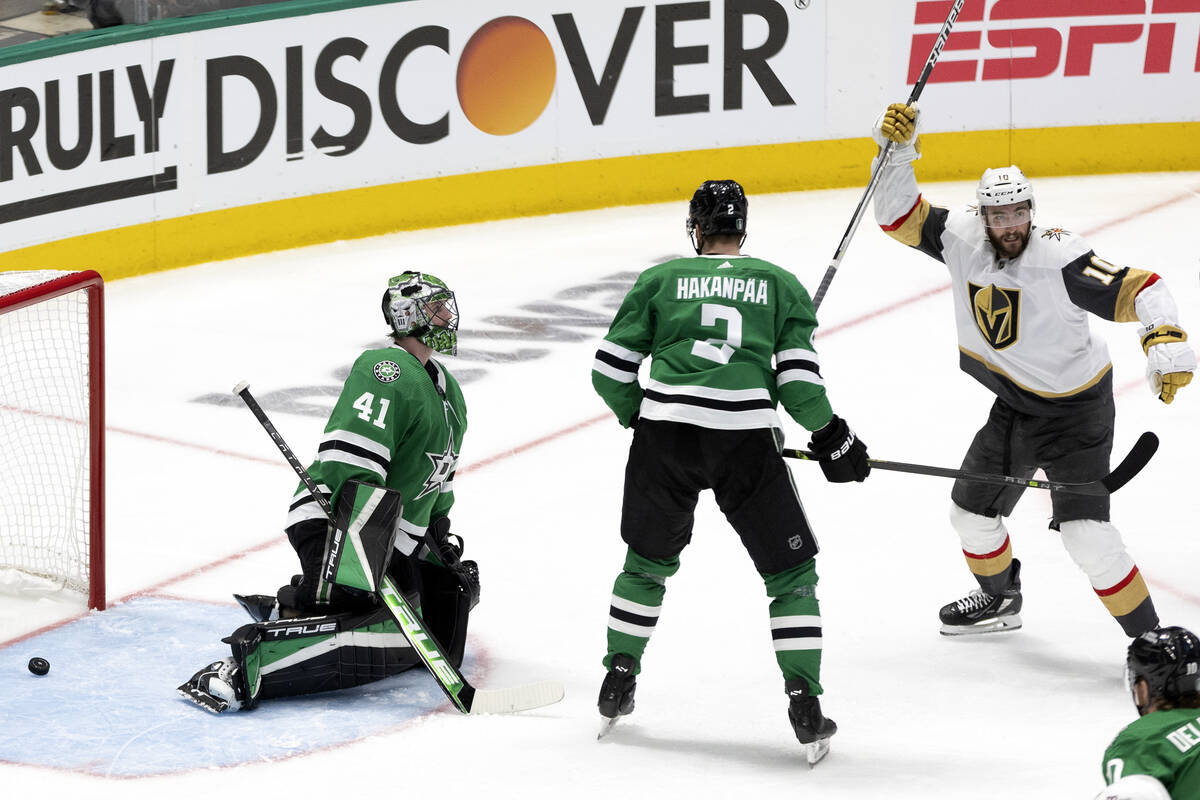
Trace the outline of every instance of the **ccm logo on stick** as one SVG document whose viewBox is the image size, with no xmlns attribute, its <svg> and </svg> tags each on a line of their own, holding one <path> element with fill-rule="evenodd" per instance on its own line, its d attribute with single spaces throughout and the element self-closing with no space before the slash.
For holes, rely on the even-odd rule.
<svg viewBox="0 0 1200 800">
<path fill-rule="evenodd" d="M 1103 4 L 1087 0 L 996 0 L 985 17 L 985 0 L 967 0 L 958 18 L 958 28 L 949 35 L 944 51 L 977 51 L 981 58 L 940 59 L 930 75 L 929 83 L 962 82 L 1038 78 L 1059 74 L 1067 77 L 1091 75 L 1097 46 L 1108 45 L 1140 48 L 1143 74 L 1169 73 L 1177 37 L 1184 46 L 1194 47 L 1189 64 L 1193 72 L 1200 72 L 1200 45 L 1194 32 L 1196 19 L 1183 15 L 1200 14 L 1200 0 L 1109 0 Z M 938 34 L 934 33 L 914 33 L 911 43 L 907 81 L 916 82 Z M 919 26 L 941 24 L 951 4 L 945 0 L 926 0 L 916 4 L 914 23 Z M 981 30 L 963 30 L 963 23 L 982 23 Z M 1186 33 L 1176 35 L 1178 22 L 1187 22 Z"/>
</svg>

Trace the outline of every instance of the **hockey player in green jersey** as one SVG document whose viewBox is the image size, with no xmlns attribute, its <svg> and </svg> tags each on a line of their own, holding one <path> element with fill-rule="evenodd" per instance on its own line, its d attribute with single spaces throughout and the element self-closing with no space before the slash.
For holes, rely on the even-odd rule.
<svg viewBox="0 0 1200 800">
<path fill-rule="evenodd" d="M 595 355 L 592 383 L 622 425 L 634 429 L 625 480 L 620 534 L 628 546 L 624 569 L 615 581 L 610 611 L 604 678 L 597 703 L 607 725 L 633 710 L 636 676 L 663 602 L 666 580 L 678 570 L 680 553 L 690 540 L 698 492 L 710 488 L 766 584 L 774 648 L 789 700 L 789 719 L 812 764 L 823 756 L 836 726 L 820 708 L 821 616 L 815 590 L 817 544 L 781 454 L 781 424 L 775 408 L 780 403 L 797 422 L 813 433 L 811 445 L 827 478 L 834 482 L 862 481 L 870 471 L 865 445 L 830 408 L 813 343 L 816 319 L 808 294 L 790 271 L 741 253 L 749 206 L 741 186 L 733 180 L 704 181 L 690 201 L 687 225 L 697 256 L 666 261 L 643 272 L 624 300 Z M 645 389 L 638 381 L 639 364 L 649 355 L 653 361 Z"/>
<path fill-rule="evenodd" d="M 1099 793 L 1094 800 L 1194 800 L 1200 797 L 1200 640 L 1188 630 L 1176 626 L 1148 632 L 1134 639 L 1127 651 L 1126 679 L 1140 717 L 1120 732 L 1105 752 L 1102 767 L 1107 788 Z"/>
<path fill-rule="evenodd" d="M 468 612 L 478 600 L 478 571 L 473 561 L 460 561 L 462 539 L 451 533 L 448 515 L 454 500 L 453 477 L 467 423 L 464 398 L 456 380 L 433 355 L 456 353 L 458 314 L 455 294 L 438 277 L 410 270 L 390 280 L 382 298 L 382 313 L 393 337 L 390 345 L 362 353 L 352 366 L 308 473 L 338 513 L 333 524 L 302 482 L 291 500 L 285 531 L 299 558 L 302 573 L 274 595 L 235 596 L 255 620 L 226 639 L 234 654 L 206 667 L 178 689 L 185 697 L 212 711 L 253 708 L 261 699 L 355 686 L 396 673 L 421 663 L 389 612 L 374 594 L 338 583 L 341 556 L 351 545 L 361 551 L 366 571 L 386 572 L 421 615 L 456 667 L 462 662 Z"/>
<path fill-rule="evenodd" d="M 1097 480 L 1109 473 L 1115 418 L 1112 367 L 1105 342 L 1090 331 L 1089 314 L 1117 322 L 1137 322 L 1151 391 L 1167 404 L 1190 382 L 1197 363 L 1167 284 L 1154 272 L 1111 264 L 1098 256 L 1081 236 L 1063 228 L 1035 225 L 1033 186 L 1017 166 L 985 170 L 976 191 L 977 205 L 948 208 L 932 205 L 919 191 L 912 164 L 919 156 L 916 107 L 897 103 L 888 107 L 875 124 L 872 135 L 881 148 L 894 142 L 891 158 L 881 169 L 874 201 L 876 220 L 887 234 L 943 263 L 950 275 L 961 368 L 996 395 L 988 420 L 976 435 L 962 462 L 963 471 L 1031 477 L 1041 467 L 1050 481 L 1081 482 Z M 1005 523 L 1025 489 L 1022 485 L 1001 487 L 959 479 L 952 488 L 950 519 L 979 588 L 939 609 L 943 635 L 962 635 L 1019 629 L 1022 603 L 1020 572 Z M 1110 498 L 1054 492 L 1051 528 L 1059 533 L 1064 548 L 1088 578 L 1098 598 L 1129 637 L 1155 628 L 1159 622 L 1147 586 L 1110 517 Z"/>
</svg>

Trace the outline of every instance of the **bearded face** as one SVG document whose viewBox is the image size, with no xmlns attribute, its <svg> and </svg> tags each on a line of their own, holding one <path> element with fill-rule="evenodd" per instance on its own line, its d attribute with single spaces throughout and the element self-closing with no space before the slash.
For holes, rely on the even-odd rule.
<svg viewBox="0 0 1200 800">
<path fill-rule="evenodd" d="M 980 209 L 981 215 L 987 235 L 998 255 L 1003 258 L 1011 259 L 1020 255 L 1028 244 L 1031 231 L 1031 209 L 1028 200 L 1016 204 L 1004 206 L 986 206 Z"/>
</svg>

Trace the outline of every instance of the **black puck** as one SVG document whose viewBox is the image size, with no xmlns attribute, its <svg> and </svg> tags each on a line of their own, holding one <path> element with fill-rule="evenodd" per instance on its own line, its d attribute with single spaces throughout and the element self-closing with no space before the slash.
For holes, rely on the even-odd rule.
<svg viewBox="0 0 1200 800">
<path fill-rule="evenodd" d="M 50 666 L 49 662 L 45 659 L 38 657 L 34 657 L 29 660 L 28 664 L 28 668 L 30 672 L 36 675 L 45 675 L 49 672 Z"/>
</svg>

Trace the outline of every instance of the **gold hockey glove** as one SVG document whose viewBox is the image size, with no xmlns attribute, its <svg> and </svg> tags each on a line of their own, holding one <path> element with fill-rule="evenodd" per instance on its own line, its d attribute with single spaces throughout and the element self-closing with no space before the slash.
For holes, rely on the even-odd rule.
<svg viewBox="0 0 1200 800">
<path fill-rule="evenodd" d="M 872 137 L 881 150 L 892 143 L 891 164 L 908 164 L 920 158 L 920 144 L 917 128 L 919 117 L 919 111 L 916 105 L 908 105 L 901 103 L 892 103 L 877 119 L 872 130 Z"/>
<path fill-rule="evenodd" d="M 893 103 L 888 106 L 880 123 L 880 131 L 885 138 L 898 144 L 906 144 L 913 138 L 916 132 L 916 123 L 919 112 L 915 104 L 911 106 L 900 103 Z"/>
<path fill-rule="evenodd" d="M 1153 328 L 1144 329 L 1142 333 L 1142 345 L 1147 357 L 1147 378 L 1153 392 L 1166 404 L 1171 404 L 1178 389 L 1190 383 L 1197 364 L 1195 354 L 1187 344 L 1187 334 L 1178 327 L 1164 324 Z"/>
</svg>

